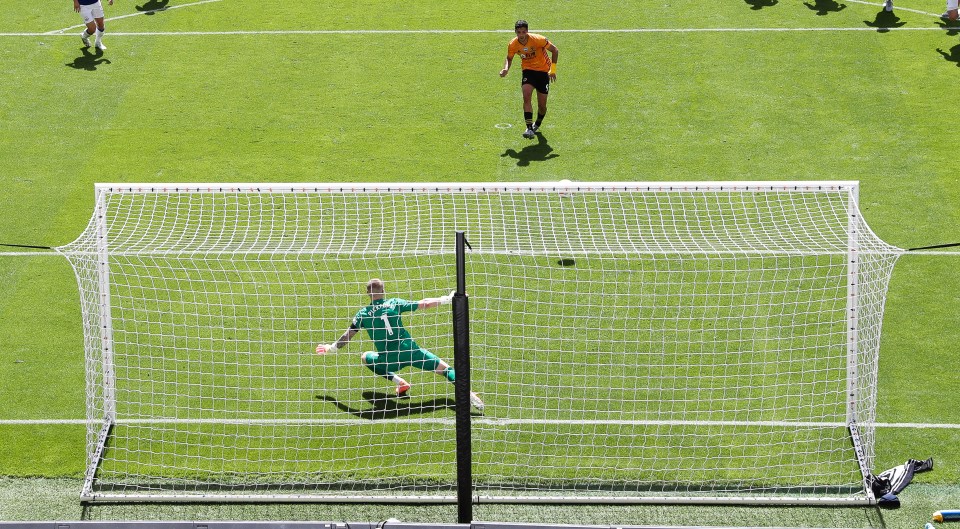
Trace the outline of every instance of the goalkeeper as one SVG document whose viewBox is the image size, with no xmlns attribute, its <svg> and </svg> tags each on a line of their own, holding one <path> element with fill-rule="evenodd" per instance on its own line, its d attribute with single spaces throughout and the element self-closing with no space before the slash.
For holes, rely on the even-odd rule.
<svg viewBox="0 0 960 529">
<path fill-rule="evenodd" d="M 395 383 L 397 396 L 405 396 L 412 386 L 396 373 L 407 367 L 415 367 L 422 370 L 435 372 L 453 383 L 455 379 L 455 370 L 434 354 L 418 345 L 404 327 L 400 317 L 402 313 L 423 309 L 427 309 L 451 303 L 453 294 L 435 298 L 427 298 L 414 302 L 398 298 L 385 299 L 385 290 L 383 280 L 373 278 L 367 283 L 366 290 L 371 299 L 370 304 L 360 309 L 354 317 L 350 326 L 335 343 L 317 345 L 316 354 L 332 353 L 346 346 L 360 329 L 365 329 L 374 343 L 376 351 L 361 352 L 361 362 L 374 373 Z M 470 392 L 470 402 L 473 407 L 482 412 L 485 405 L 476 393 Z"/>
</svg>

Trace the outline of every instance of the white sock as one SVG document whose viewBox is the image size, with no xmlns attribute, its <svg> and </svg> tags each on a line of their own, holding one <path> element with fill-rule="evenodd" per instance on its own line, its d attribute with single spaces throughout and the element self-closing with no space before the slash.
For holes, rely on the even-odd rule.
<svg viewBox="0 0 960 529">
<path fill-rule="evenodd" d="M 98 43 L 102 41 L 102 37 L 104 32 L 100 30 L 97 30 L 96 33 L 96 42 L 98 42 Z"/>
<path fill-rule="evenodd" d="M 399 376 L 395 375 L 393 379 L 393 381 L 397 387 L 407 383 L 406 382 L 406 381 Z"/>
<path fill-rule="evenodd" d="M 91 35 L 86 28 L 85 28 L 82 33 L 82 38 L 87 38 Z"/>
</svg>

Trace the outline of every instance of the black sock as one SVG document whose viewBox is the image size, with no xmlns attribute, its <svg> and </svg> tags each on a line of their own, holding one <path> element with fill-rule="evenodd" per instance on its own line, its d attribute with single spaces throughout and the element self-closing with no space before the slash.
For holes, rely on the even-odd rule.
<svg viewBox="0 0 960 529">
<path fill-rule="evenodd" d="M 536 120 L 535 125 L 539 128 L 544 118 L 546 111 L 540 112 L 538 111 L 537 119 Z"/>
<path fill-rule="evenodd" d="M 531 128 L 532 127 L 533 119 L 533 113 L 531 112 L 524 112 L 524 117 L 527 128 Z"/>
</svg>

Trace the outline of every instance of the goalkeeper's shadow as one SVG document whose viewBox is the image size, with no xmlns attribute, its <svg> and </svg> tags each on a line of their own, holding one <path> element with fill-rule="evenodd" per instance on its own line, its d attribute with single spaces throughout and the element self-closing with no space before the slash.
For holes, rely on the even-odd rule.
<svg viewBox="0 0 960 529">
<path fill-rule="evenodd" d="M 376 420 L 391 419 L 434 412 L 445 409 L 455 411 L 455 402 L 453 398 L 447 397 L 440 397 L 429 400 L 416 401 L 409 398 L 398 398 L 385 392 L 363 391 L 362 397 L 371 404 L 371 408 L 364 409 L 353 407 L 331 395 L 324 394 L 315 396 L 319 400 L 332 403 L 340 410 L 366 420 Z"/>
</svg>

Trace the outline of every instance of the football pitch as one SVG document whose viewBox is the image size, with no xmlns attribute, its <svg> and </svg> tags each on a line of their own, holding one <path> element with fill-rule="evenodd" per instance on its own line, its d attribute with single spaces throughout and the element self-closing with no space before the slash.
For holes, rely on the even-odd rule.
<svg viewBox="0 0 960 529">
<path fill-rule="evenodd" d="M 960 25 L 940 20 L 941 2 L 900 0 L 891 14 L 872 2 L 741 0 L 718 3 L 579 2 L 536 5 L 499 2 L 436 2 L 276 3 L 230 0 L 118 2 L 107 9 L 106 52 L 81 48 L 79 18 L 67 3 L 0 3 L 0 40 L 6 74 L 0 81 L 0 158 L 3 162 L 0 233 L 0 376 L 0 519 L 279 519 L 456 521 L 455 507 L 366 506 L 110 505 L 81 509 L 77 499 L 84 469 L 84 364 L 80 309 L 75 276 L 63 258 L 33 247 L 62 246 L 77 237 L 90 219 L 94 182 L 299 182 L 859 180 L 861 208 L 873 231 L 901 249 L 960 242 L 960 187 L 951 132 L 960 112 L 951 97 L 960 77 Z M 476 520 L 585 523 L 919 528 L 933 510 L 957 507 L 960 431 L 957 419 L 960 327 L 960 255 L 948 249 L 902 256 L 891 281 L 881 342 L 876 467 L 878 472 L 912 459 L 936 458 L 935 471 L 919 475 L 902 495 L 903 509 L 634 506 L 476 506 Z M 523 17 L 561 51 L 541 136 L 523 140 L 518 58 L 506 80 L 498 76 L 515 20 Z M 340 367 L 357 402 L 342 402 L 346 416 L 365 404 L 360 390 L 383 391 L 382 384 L 350 359 Z M 447 474 L 442 449 L 426 474 Z M 443 403 L 446 387 L 438 383 L 430 396 Z"/>
</svg>

